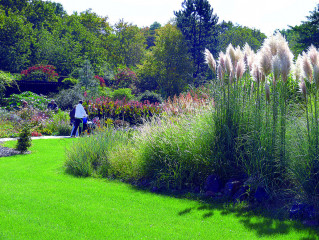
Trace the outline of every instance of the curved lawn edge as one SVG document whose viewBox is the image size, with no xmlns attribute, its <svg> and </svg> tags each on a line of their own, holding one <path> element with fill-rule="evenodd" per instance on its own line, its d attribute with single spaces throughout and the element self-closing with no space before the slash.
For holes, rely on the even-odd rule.
<svg viewBox="0 0 319 240">
<path fill-rule="evenodd" d="M 65 173 L 63 166 L 65 160 L 64 155 L 65 148 L 78 139 L 61 138 L 35 141 L 31 148 L 32 154 L 9 157 L 0 159 L 0 238 L 7 239 L 224 239 L 317 239 L 318 231 L 305 227 L 295 221 L 280 221 L 237 209 L 215 204 L 208 204 L 193 200 L 176 198 L 139 190 L 127 184 L 115 181 L 91 178 L 77 178 Z"/>
</svg>

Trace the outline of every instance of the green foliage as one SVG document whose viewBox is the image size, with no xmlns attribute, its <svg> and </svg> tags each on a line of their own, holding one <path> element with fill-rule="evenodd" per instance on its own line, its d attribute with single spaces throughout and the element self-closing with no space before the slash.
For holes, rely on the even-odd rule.
<svg viewBox="0 0 319 240">
<path fill-rule="evenodd" d="M 16 149 L 22 153 L 26 152 L 31 146 L 32 142 L 31 137 L 31 130 L 29 125 L 27 124 L 25 124 L 22 129 L 21 134 L 20 132 L 18 140 L 17 142 Z"/>
<path fill-rule="evenodd" d="M 53 97 L 59 107 L 60 108 L 65 110 L 66 109 L 72 109 L 74 105 L 76 105 L 77 104 L 79 100 L 84 98 L 83 91 L 80 87 L 79 85 L 74 85 L 76 86 L 66 89 L 64 89 L 60 91 L 55 95 Z"/>
<path fill-rule="evenodd" d="M 60 136 L 69 136 L 71 132 L 72 128 L 69 123 L 70 122 L 70 118 L 68 112 L 64 112 L 59 110 L 57 113 L 53 114 L 52 118 L 51 118 L 49 123 L 46 124 L 46 127 L 47 131 L 51 131 L 53 135 Z"/>
<path fill-rule="evenodd" d="M 311 44 L 318 48 L 319 46 L 319 4 L 317 4 L 317 5 L 314 10 L 315 11 L 311 11 L 309 16 L 307 16 L 307 21 L 303 22 L 301 25 L 292 27 L 288 31 L 288 32 L 292 31 L 293 32 L 287 36 L 292 36 L 296 37 L 296 41 L 293 46 L 294 47 L 293 51 L 299 54 L 306 50 Z"/>
<path fill-rule="evenodd" d="M 214 48 L 217 33 L 216 30 L 218 19 L 217 15 L 213 13 L 213 9 L 210 4 L 208 0 L 184 0 L 182 4 L 182 10 L 174 13 L 176 17 L 176 22 L 177 26 L 181 31 L 187 42 L 189 52 L 192 58 L 193 64 L 195 68 L 195 76 L 201 72 L 203 67 L 207 67 L 204 64 L 204 58 L 202 54 L 209 44 L 213 44 L 212 45 L 211 49 L 214 49 L 213 53 L 218 50 Z"/>
<path fill-rule="evenodd" d="M 136 92 L 136 89 L 137 77 L 134 71 L 126 67 L 124 68 L 122 68 L 118 69 L 117 73 L 114 77 L 113 89 L 114 88 L 130 88 L 134 91 L 132 92 Z"/>
<path fill-rule="evenodd" d="M 152 50 L 152 55 L 144 62 L 144 66 L 140 66 L 140 73 L 142 76 L 147 78 L 148 84 L 154 84 L 154 78 L 161 93 L 165 97 L 177 95 L 183 91 L 192 80 L 191 74 L 192 72 L 192 66 L 191 61 L 186 50 L 187 48 L 183 35 L 178 29 L 170 24 L 168 24 L 158 30 L 158 35 L 156 38 L 155 45 Z"/>
<path fill-rule="evenodd" d="M 147 90 L 138 97 L 138 100 L 141 102 L 149 101 L 151 103 L 162 103 L 163 101 L 163 99 L 160 94 L 150 91 Z"/>
<path fill-rule="evenodd" d="M 80 139 L 79 141 L 75 143 L 67 150 L 65 166 L 67 172 L 77 176 L 101 176 L 105 177 L 108 176 L 109 165 L 107 156 L 109 151 L 111 151 L 116 145 L 121 143 L 124 144 L 128 142 L 128 135 L 124 132 L 119 131 L 115 131 L 112 129 L 107 129 L 97 134 L 91 135 L 85 138 Z"/>
<path fill-rule="evenodd" d="M 32 24 L 28 22 L 24 16 L 14 13 L 10 9 L 6 12 L 0 9 L 0 56 L 1 54 L 0 62 L 1 70 L 9 71 L 14 72 L 18 72 L 29 65 L 31 54 L 31 45 L 34 38 L 32 27 Z"/>
<path fill-rule="evenodd" d="M 13 94 L 8 98 L 5 99 L 5 108 L 9 110 L 11 110 L 22 107 L 22 102 L 24 101 L 28 103 L 28 105 L 34 108 L 41 110 L 45 110 L 50 100 L 45 97 L 29 91 L 27 91 L 20 94 Z"/>
<path fill-rule="evenodd" d="M 253 29 L 246 27 L 241 26 L 239 25 L 235 25 L 231 22 L 225 23 L 227 22 L 223 22 L 219 24 L 220 29 L 218 37 L 218 47 L 219 51 L 221 51 L 225 52 L 226 48 L 231 44 L 234 46 L 239 46 L 242 48 L 244 47 L 246 43 L 256 52 L 262 45 L 264 40 L 266 39 L 266 35 L 260 32 L 260 30 Z"/>
<path fill-rule="evenodd" d="M 128 23 L 121 20 L 115 24 L 114 29 L 115 35 L 111 35 L 109 44 L 108 48 L 109 52 L 108 54 L 110 62 L 115 66 L 123 65 L 131 67 L 131 66 L 135 66 L 140 63 L 145 53 L 145 38 L 142 31 L 136 26 Z"/>
<path fill-rule="evenodd" d="M 66 78 L 62 80 L 64 90 L 65 89 L 67 89 L 75 86 L 79 81 L 77 79 L 70 77 L 68 78 Z"/>
<path fill-rule="evenodd" d="M 134 97 L 130 88 L 122 88 L 114 90 L 112 94 L 112 98 L 114 101 L 118 100 L 122 100 L 129 101 L 133 99 Z"/>
</svg>

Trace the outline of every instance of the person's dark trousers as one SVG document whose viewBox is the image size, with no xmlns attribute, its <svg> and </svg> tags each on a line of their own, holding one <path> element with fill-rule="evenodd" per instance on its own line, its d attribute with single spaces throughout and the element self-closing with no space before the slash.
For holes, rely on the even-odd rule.
<svg viewBox="0 0 319 240">
<path fill-rule="evenodd" d="M 75 126 L 71 134 L 71 136 L 75 136 L 76 134 L 76 132 L 78 128 L 79 128 L 79 132 L 79 136 L 80 136 L 82 132 L 82 128 L 80 127 L 80 129 L 79 126 L 80 126 L 81 123 L 82 123 L 82 119 L 77 119 L 76 117 L 74 125 L 75 125 Z"/>
</svg>

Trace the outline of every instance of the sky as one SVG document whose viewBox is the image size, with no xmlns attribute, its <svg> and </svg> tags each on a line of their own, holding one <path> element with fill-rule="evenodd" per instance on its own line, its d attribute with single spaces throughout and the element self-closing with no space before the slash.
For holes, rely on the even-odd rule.
<svg viewBox="0 0 319 240">
<path fill-rule="evenodd" d="M 219 18 L 219 22 L 223 21 L 228 21 L 252 28 L 259 29 L 268 36 L 272 34 L 275 29 L 286 29 L 290 26 L 300 25 L 303 21 L 307 21 L 306 16 L 310 16 L 310 11 L 313 11 L 319 2 L 319 0 L 208 0 L 214 12 Z M 182 9 L 181 4 L 184 0 L 88 0 L 52 0 L 52 1 L 61 3 L 69 15 L 75 12 L 81 12 L 90 9 L 94 12 L 103 17 L 107 16 L 112 25 L 122 19 L 140 27 L 149 26 L 156 21 L 164 25 L 174 17 L 174 12 Z"/>
</svg>

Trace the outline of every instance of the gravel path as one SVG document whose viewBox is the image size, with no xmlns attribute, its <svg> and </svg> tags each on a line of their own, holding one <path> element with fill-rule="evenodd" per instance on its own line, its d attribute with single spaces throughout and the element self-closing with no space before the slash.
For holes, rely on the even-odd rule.
<svg viewBox="0 0 319 240">
<path fill-rule="evenodd" d="M 16 150 L 11 148 L 5 147 L 2 146 L 2 143 L 6 141 L 17 140 L 17 138 L 0 138 L 0 157 L 4 157 L 16 155 L 21 153 L 20 152 Z M 44 136 L 40 137 L 31 137 L 32 140 L 41 139 L 48 139 L 65 138 L 70 138 L 70 136 Z M 25 153 L 29 153 L 31 152 L 27 152 Z"/>
</svg>

